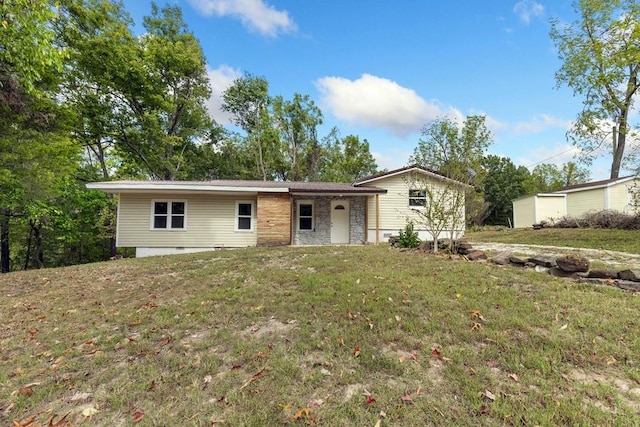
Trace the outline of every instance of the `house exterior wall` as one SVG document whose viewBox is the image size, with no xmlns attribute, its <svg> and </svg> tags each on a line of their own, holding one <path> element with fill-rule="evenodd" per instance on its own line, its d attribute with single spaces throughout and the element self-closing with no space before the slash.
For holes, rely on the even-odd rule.
<svg viewBox="0 0 640 427">
<path fill-rule="evenodd" d="M 540 223 L 542 221 L 551 221 L 566 216 L 566 198 L 563 196 L 556 196 L 538 195 L 536 202 L 536 215 L 535 219 L 536 223 Z"/>
<path fill-rule="evenodd" d="M 590 189 L 566 193 L 567 195 L 567 214 L 573 217 L 580 217 L 589 212 L 600 211 L 608 208 L 605 203 L 605 188 L 599 188 L 595 189 Z"/>
<path fill-rule="evenodd" d="M 289 245 L 291 242 L 291 196 L 287 193 L 258 193 L 257 198 L 257 216 L 256 220 L 257 226 L 257 246 L 272 246 Z"/>
<path fill-rule="evenodd" d="M 536 221 L 535 207 L 536 195 L 532 195 L 517 199 L 512 202 L 513 206 L 513 210 L 514 228 L 522 228 L 531 227 Z"/>
<path fill-rule="evenodd" d="M 346 200 L 349 204 L 349 244 L 365 244 L 365 211 L 366 205 L 365 196 L 346 196 L 342 197 L 322 196 L 294 196 L 292 205 L 293 225 L 292 230 L 293 236 L 292 243 L 295 245 L 326 245 L 331 244 L 331 200 Z M 312 201 L 314 206 L 314 226 L 312 230 L 298 230 L 298 214 L 297 210 L 299 201 Z"/>
<path fill-rule="evenodd" d="M 211 249 L 218 247 L 239 247 L 254 246 L 258 243 L 255 220 L 255 208 L 253 215 L 253 231 L 235 231 L 236 211 L 236 201 L 249 201 L 256 202 L 256 196 L 231 196 L 186 194 L 174 194 L 170 193 L 159 195 L 121 193 L 119 202 L 117 246 L 128 247 L 147 248 L 168 248 L 176 251 L 170 253 L 183 252 L 190 252 L 192 248 Z M 151 230 L 151 212 L 153 200 L 170 200 L 186 202 L 186 228 L 182 230 Z M 155 251 L 146 251 L 152 255 Z"/>
<path fill-rule="evenodd" d="M 379 195 L 378 204 L 375 197 L 369 197 L 367 211 L 367 241 L 376 242 L 376 231 L 378 235 L 378 241 L 388 241 L 389 237 L 396 235 L 404 228 L 409 220 L 414 221 L 414 229 L 422 240 L 433 240 L 433 238 L 422 223 L 416 207 L 409 207 L 409 194 L 408 173 L 384 177 L 370 184 L 377 187 L 386 189 L 388 193 Z M 461 229 L 456 231 L 456 237 L 461 237 L 464 232 L 465 221 L 463 208 L 459 222 Z M 451 230 L 445 230 L 438 238 L 448 238 L 451 234 Z M 443 188 L 447 187 L 436 179 L 431 178 L 434 184 Z M 376 229 L 376 205 L 379 206 L 379 223 Z"/>
</svg>

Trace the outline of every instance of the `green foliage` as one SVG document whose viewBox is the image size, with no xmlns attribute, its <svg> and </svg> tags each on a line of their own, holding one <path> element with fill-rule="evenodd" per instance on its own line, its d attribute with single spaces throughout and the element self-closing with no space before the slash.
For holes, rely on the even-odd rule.
<svg viewBox="0 0 640 427">
<path fill-rule="evenodd" d="M 324 151 L 321 174 L 321 181 L 352 183 L 361 178 L 375 174 L 377 171 L 377 165 L 375 160 L 369 149 L 369 144 L 367 140 L 360 141 L 359 137 L 354 135 L 349 135 L 341 139 L 338 136 L 338 132 L 331 132 L 324 147 Z"/>
<path fill-rule="evenodd" d="M 589 170 L 578 166 L 574 161 L 563 164 L 561 168 L 554 164 L 540 164 L 535 167 L 523 184 L 525 190 L 525 194 L 531 194 L 555 191 L 566 186 L 588 182 L 590 178 L 590 174 Z"/>
<path fill-rule="evenodd" d="M 58 48 L 54 42 L 55 33 L 50 23 L 55 20 L 58 14 L 57 9 L 52 7 L 50 0 L 7 0 L 0 2 L 0 92 L 5 92 L 9 83 L 9 78 L 14 79 L 28 93 L 35 96 L 38 92 L 37 83 L 49 78 L 48 73 L 61 71 L 64 56 L 64 52 Z"/>
<path fill-rule="evenodd" d="M 440 118 L 423 127 L 420 140 L 408 162 L 430 169 L 438 171 L 452 178 L 465 183 L 472 184 L 477 181 L 481 172 L 482 161 L 487 149 L 492 142 L 493 137 L 486 125 L 486 116 L 471 115 L 466 117 L 461 125 L 449 118 Z"/>
<path fill-rule="evenodd" d="M 483 163 L 484 169 L 486 173 L 484 179 L 483 188 L 485 201 L 489 204 L 489 209 L 486 221 L 488 224 L 499 225 L 508 225 L 512 217 L 512 200 L 525 194 L 525 190 L 523 184 L 530 174 L 524 166 L 516 167 L 509 158 L 490 155 L 484 158 Z"/>
<path fill-rule="evenodd" d="M 637 125 L 631 122 L 634 103 L 640 87 L 640 33 L 637 28 L 640 17 L 640 4 L 635 0 L 576 0 L 574 6 L 578 19 L 569 25 L 558 20 L 552 20 L 551 37 L 557 48 L 562 65 L 556 74 L 557 85 L 566 85 L 573 89 L 574 94 L 583 97 L 583 107 L 570 134 L 575 144 L 583 150 L 583 160 L 590 161 L 604 151 L 599 148 L 609 146 L 612 155 L 611 178 L 617 178 L 626 160 L 628 166 L 632 166 L 635 161 L 629 154 L 627 137 L 637 136 Z"/>
<path fill-rule="evenodd" d="M 415 248 L 419 246 L 421 242 L 416 231 L 414 231 L 414 224 L 412 221 L 408 221 L 403 230 L 400 230 L 398 237 L 397 242 L 398 247 L 403 248 Z"/>
</svg>

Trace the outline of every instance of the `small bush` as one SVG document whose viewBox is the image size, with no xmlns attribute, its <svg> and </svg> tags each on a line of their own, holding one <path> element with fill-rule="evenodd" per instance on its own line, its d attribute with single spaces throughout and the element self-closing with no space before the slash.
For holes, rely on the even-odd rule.
<svg viewBox="0 0 640 427">
<path fill-rule="evenodd" d="M 421 241 L 416 231 L 414 231 L 414 225 L 412 221 L 408 221 L 404 229 L 400 231 L 396 243 L 398 247 L 403 248 L 416 248 L 420 245 Z"/>
</svg>

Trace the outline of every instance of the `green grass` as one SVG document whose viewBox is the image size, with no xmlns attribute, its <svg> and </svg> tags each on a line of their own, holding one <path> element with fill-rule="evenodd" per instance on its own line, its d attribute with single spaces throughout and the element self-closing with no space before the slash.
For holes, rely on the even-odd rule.
<svg viewBox="0 0 640 427">
<path fill-rule="evenodd" d="M 540 245 L 611 250 L 630 253 L 640 254 L 640 230 L 591 229 L 576 228 L 572 229 L 549 228 L 537 230 L 529 229 L 511 229 L 506 228 L 483 231 L 468 231 L 464 237 L 471 242 L 491 242 Z"/>
<path fill-rule="evenodd" d="M 72 425 L 139 425 L 209 425 L 224 420 L 224 425 L 273 426 L 292 425 L 375 426 L 434 425 L 627 425 L 640 423 L 639 317 L 640 301 L 634 294 L 611 288 L 581 284 L 522 269 L 467 262 L 416 252 L 399 252 L 385 247 L 257 248 L 113 262 L 57 269 L 13 273 L 0 276 L 0 425 L 33 419 L 45 426 L 53 416 L 55 422 L 65 415 Z"/>
</svg>

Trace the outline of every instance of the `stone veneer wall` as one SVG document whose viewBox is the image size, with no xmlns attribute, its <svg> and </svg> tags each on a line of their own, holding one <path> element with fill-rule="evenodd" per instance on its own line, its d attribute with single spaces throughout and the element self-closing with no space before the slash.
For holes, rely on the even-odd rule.
<svg viewBox="0 0 640 427">
<path fill-rule="evenodd" d="M 257 216 L 257 246 L 272 246 L 289 245 L 291 242 L 291 201 L 289 193 L 258 193 L 256 210 Z"/>
<path fill-rule="evenodd" d="M 293 199 L 293 245 L 326 245 L 331 244 L 331 200 L 346 200 L 349 204 L 350 228 L 349 244 L 364 244 L 366 235 L 365 224 L 365 216 L 366 196 L 337 197 L 319 196 L 295 196 Z M 297 217 L 297 200 L 310 200 L 314 202 L 314 230 L 298 230 Z"/>
</svg>

